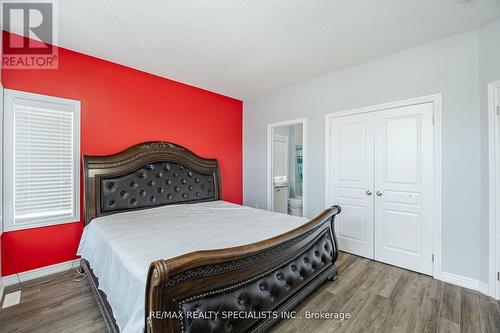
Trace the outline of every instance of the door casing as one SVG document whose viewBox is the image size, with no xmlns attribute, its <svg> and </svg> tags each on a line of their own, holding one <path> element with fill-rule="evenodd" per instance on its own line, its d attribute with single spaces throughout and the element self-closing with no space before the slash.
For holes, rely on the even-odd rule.
<svg viewBox="0 0 500 333">
<path fill-rule="evenodd" d="M 500 111 L 498 108 L 500 104 L 500 80 L 488 83 L 488 136 L 489 158 L 489 245 L 489 295 L 500 300 L 500 283 L 498 276 L 500 269 L 500 198 L 500 127 Z"/>
</svg>

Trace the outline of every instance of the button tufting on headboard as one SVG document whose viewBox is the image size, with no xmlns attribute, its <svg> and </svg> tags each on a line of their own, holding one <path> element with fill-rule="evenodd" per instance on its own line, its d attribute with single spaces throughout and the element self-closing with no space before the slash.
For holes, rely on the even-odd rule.
<svg viewBox="0 0 500 333">
<path fill-rule="evenodd" d="M 207 199 L 214 198 L 213 175 L 204 175 L 191 170 L 175 162 L 158 162 L 149 164 L 130 173 L 117 177 L 101 179 L 101 210 L 105 212 L 136 208 L 153 206 L 183 202 L 195 199 Z"/>
<path fill-rule="evenodd" d="M 187 149 L 178 145 L 166 142 L 146 142 L 131 147 L 119 153 L 103 156 L 83 156 L 85 194 L 84 199 L 85 225 L 89 223 L 93 218 L 106 214 L 116 213 L 122 211 L 179 203 L 201 202 L 221 199 L 221 188 L 219 168 L 217 160 L 200 157 Z"/>
</svg>

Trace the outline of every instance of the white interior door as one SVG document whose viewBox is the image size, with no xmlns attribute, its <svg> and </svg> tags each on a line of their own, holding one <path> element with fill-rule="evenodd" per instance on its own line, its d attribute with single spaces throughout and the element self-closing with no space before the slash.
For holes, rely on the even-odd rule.
<svg viewBox="0 0 500 333">
<path fill-rule="evenodd" d="M 273 183 L 282 183 L 288 181 L 288 137 L 281 135 L 274 135 L 273 144 Z"/>
<path fill-rule="evenodd" d="M 432 275 L 433 224 L 433 123 L 433 102 L 375 112 L 375 207 L 375 259 L 384 262 L 426 274 Z"/>
<path fill-rule="evenodd" d="M 374 168 L 373 162 L 374 146 L 373 136 L 374 132 L 373 114 L 368 113 L 359 115 L 348 116 L 331 119 L 330 154 L 331 158 L 330 165 L 330 194 L 331 204 L 340 204 L 342 208 L 342 214 L 337 216 L 337 233 L 340 249 L 358 255 L 373 258 L 373 240 L 374 213 L 373 198 Z"/>
<path fill-rule="evenodd" d="M 283 135 L 274 134 L 273 137 L 272 160 L 272 186 L 273 188 L 271 192 L 272 197 L 271 199 L 272 211 L 283 213 L 287 214 L 288 196 L 288 185 L 284 186 L 288 181 L 288 137 Z"/>
</svg>

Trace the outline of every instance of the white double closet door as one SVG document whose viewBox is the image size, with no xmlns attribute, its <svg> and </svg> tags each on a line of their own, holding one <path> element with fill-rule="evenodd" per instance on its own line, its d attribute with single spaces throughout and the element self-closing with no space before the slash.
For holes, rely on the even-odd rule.
<svg viewBox="0 0 500 333">
<path fill-rule="evenodd" d="M 426 274 L 432 275 L 433 231 L 433 167 L 433 102 L 366 113 L 331 118 L 330 157 L 330 189 L 332 203 L 340 203 L 343 212 L 338 216 L 337 231 L 340 249 L 355 254 Z"/>
</svg>

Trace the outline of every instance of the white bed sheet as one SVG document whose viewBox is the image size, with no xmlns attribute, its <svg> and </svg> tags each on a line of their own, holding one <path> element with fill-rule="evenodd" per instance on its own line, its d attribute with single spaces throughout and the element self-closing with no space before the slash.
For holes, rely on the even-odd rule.
<svg viewBox="0 0 500 333">
<path fill-rule="evenodd" d="M 147 273 L 150 263 L 155 260 L 172 258 L 193 251 L 225 248 L 248 244 L 270 238 L 293 229 L 305 223 L 307 219 L 252 208 L 221 201 L 203 203 L 174 205 L 116 214 L 94 219 L 84 230 L 77 254 L 88 261 L 99 281 L 99 286 L 106 294 L 121 333 L 137 333 L 144 331 L 144 304 Z"/>
</svg>

